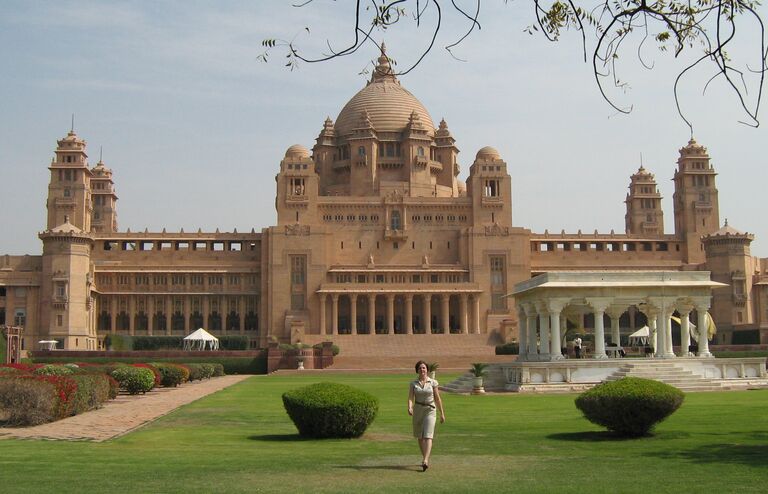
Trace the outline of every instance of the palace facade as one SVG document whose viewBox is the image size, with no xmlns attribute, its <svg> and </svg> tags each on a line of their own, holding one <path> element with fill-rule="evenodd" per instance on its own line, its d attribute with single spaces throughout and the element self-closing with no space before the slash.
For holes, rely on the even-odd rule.
<svg viewBox="0 0 768 494">
<path fill-rule="evenodd" d="M 327 118 L 311 150 L 297 144 L 288 148 L 277 172 L 276 225 L 249 232 L 135 232 L 118 230 L 115 184 L 112 171 L 102 162 L 89 166 L 85 141 L 72 131 L 56 144 L 47 196 L 47 225 L 41 234 L 42 255 L 0 256 L 0 323 L 24 326 L 24 349 L 34 349 L 38 340 L 59 339 L 59 349 L 100 349 L 107 334 L 140 335 L 185 335 L 202 326 L 216 335 L 248 335 L 252 347 L 262 347 L 275 338 L 282 341 L 333 339 L 334 335 L 419 334 L 489 335 L 495 342 L 517 337 L 518 313 L 509 294 L 515 284 L 545 272 L 619 270 L 710 271 L 712 280 L 729 285 L 715 290 L 710 311 L 719 328 L 718 342 L 729 342 L 733 333 L 744 330 L 761 331 L 761 342 L 768 342 L 768 260 L 750 256 L 752 236 L 720 222 L 715 172 L 706 149 L 692 139 L 680 151 L 674 175 L 674 233 L 664 233 L 661 200 L 654 175 L 642 167 L 631 176 L 626 200 L 625 233 L 537 233 L 513 223 L 511 181 L 505 160 L 490 146 L 476 152 L 466 183 L 459 182 L 459 151 L 444 119 L 436 127 L 426 109 L 393 75 L 387 57 L 382 55 L 369 83 L 346 104 L 334 122 Z M 624 326 L 634 327 L 636 314 L 630 310 L 622 319 Z"/>
</svg>

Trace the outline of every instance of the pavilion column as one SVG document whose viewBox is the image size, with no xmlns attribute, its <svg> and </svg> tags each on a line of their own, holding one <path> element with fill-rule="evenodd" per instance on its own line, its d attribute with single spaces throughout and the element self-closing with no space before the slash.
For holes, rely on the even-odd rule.
<svg viewBox="0 0 768 494">
<path fill-rule="evenodd" d="M 185 295 L 182 300 L 183 300 L 184 314 L 184 332 L 190 332 L 191 316 L 190 318 L 191 310 L 191 301 L 190 297 Z"/>
<path fill-rule="evenodd" d="M 537 321 L 538 318 L 534 304 L 526 304 L 526 313 L 527 321 L 526 325 L 528 330 L 528 349 L 527 354 L 529 360 L 538 360 Z"/>
<path fill-rule="evenodd" d="M 405 328 L 406 334 L 413 334 L 413 302 L 414 294 L 405 294 Z"/>
<path fill-rule="evenodd" d="M 614 346 L 621 346 L 620 325 L 620 320 L 621 316 L 625 311 L 623 307 L 621 308 L 611 307 L 607 312 L 610 320 L 611 328 L 611 341 Z"/>
<path fill-rule="evenodd" d="M 680 323 L 681 339 L 680 357 L 686 357 L 690 356 L 690 313 L 692 309 L 692 306 L 682 306 L 677 308 L 680 315 L 681 325 Z"/>
<path fill-rule="evenodd" d="M 665 333 L 664 337 L 665 341 L 665 352 L 664 356 L 667 358 L 675 358 L 676 356 L 673 349 L 672 330 L 672 322 L 671 318 L 675 310 L 674 305 L 670 305 L 667 309 L 664 321 L 665 325 L 664 327 Z"/>
<path fill-rule="evenodd" d="M 424 294 L 423 297 L 423 302 L 424 306 L 423 308 L 424 314 L 425 334 L 431 334 L 431 294 Z"/>
<path fill-rule="evenodd" d="M 133 336 L 135 333 L 135 295 L 129 295 L 128 300 L 129 329 L 129 334 Z"/>
<path fill-rule="evenodd" d="M 696 305 L 696 309 L 698 317 L 698 326 L 697 328 L 699 336 L 698 346 L 699 350 L 698 357 L 710 357 L 712 356 L 709 350 L 708 339 L 708 335 L 707 312 L 710 306 L 708 298 L 706 302 L 701 301 L 697 301 Z"/>
<path fill-rule="evenodd" d="M 376 299 L 376 295 L 377 294 L 373 293 L 368 295 L 368 316 L 369 334 L 372 335 L 376 333 L 375 328 L 375 319 Z"/>
<path fill-rule="evenodd" d="M 394 336 L 394 298 L 395 298 L 394 294 L 386 294 L 387 306 L 387 333 Z"/>
<path fill-rule="evenodd" d="M 539 318 L 540 339 L 539 352 L 540 360 L 550 360 L 551 355 L 550 350 L 550 321 L 548 312 L 545 303 L 539 303 L 537 306 Z"/>
<path fill-rule="evenodd" d="M 560 334 L 561 320 L 561 313 L 570 300 L 568 299 L 548 299 L 548 309 L 550 316 L 550 360 L 559 360 L 563 359 Z"/>
<path fill-rule="evenodd" d="M 450 294 L 445 293 L 441 295 L 441 309 L 442 329 L 442 333 L 446 334 L 450 334 L 450 326 L 449 328 L 450 321 L 449 316 L 450 298 Z"/>
<path fill-rule="evenodd" d="M 658 358 L 663 358 L 665 350 L 664 335 L 664 310 L 659 310 L 656 316 L 655 326 L 656 328 L 656 344 L 654 356 Z"/>
<path fill-rule="evenodd" d="M 460 331 L 463 335 L 468 333 L 468 294 L 462 293 L 460 296 L 460 309 L 459 313 L 460 323 Z"/>
<path fill-rule="evenodd" d="M 350 297 L 350 317 L 351 321 L 350 322 L 351 334 L 357 334 L 357 294 L 352 294 L 348 297 Z"/>
<path fill-rule="evenodd" d="M 480 307 L 480 294 L 475 294 L 473 302 L 473 316 L 474 334 L 481 334 Z"/>
<path fill-rule="evenodd" d="M 203 327 L 209 327 L 209 322 L 208 324 L 210 313 L 210 296 L 203 295 L 203 322 Z"/>
<path fill-rule="evenodd" d="M 516 304 L 517 308 L 519 335 L 518 341 L 519 345 L 518 356 L 518 360 L 527 360 L 528 344 L 528 332 L 526 312 L 522 304 Z"/>
<path fill-rule="evenodd" d="M 324 293 L 318 293 L 319 303 L 319 327 L 321 335 L 325 335 L 327 330 L 326 323 L 326 301 L 327 295 Z"/>
<path fill-rule="evenodd" d="M 332 302 L 332 335 L 338 335 L 338 315 L 339 317 L 338 308 L 339 294 L 333 293 L 335 294 L 331 294 Z"/>
<path fill-rule="evenodd" d="M 594 313 L 595 327 L 594 338 L 595 342 L 594 355 L 594 359 L 607 359 L 605 348 L 605 341 L 604 318 L 605 311 L 610 305 L 613 299 L 609 298 L 588 298 L 587 302 L 593 309 Z"/>
</svg>

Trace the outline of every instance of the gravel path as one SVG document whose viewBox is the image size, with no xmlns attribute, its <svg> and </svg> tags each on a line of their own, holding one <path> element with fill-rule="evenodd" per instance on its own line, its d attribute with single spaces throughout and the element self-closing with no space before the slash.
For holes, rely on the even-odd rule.
<svg viewBox="0 0 768 494">
<path fill-rule="evenodd" d="M 246 375 L 231 375 L 185 384 L 176 388 L 160 388 L 144 395 L 120 395 L 114 400 L 107 402 L 103 408 L 50 423 L 26 428 L 0 428 L 0 439 L 14 438 L 91 441 L 102 442 L 126 434 L 171 412 L 181 406 L 192 402 L 251 377 Z"/>
</svg>

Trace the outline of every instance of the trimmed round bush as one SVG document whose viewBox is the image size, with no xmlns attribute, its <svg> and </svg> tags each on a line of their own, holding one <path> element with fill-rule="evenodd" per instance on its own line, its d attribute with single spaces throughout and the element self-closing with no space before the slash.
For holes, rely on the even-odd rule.
<svg viewBox="0 0 768 494">
<path fill-rule="evenodd" d="M 120 367 L 114 370 L 111 375 L 117 380 L 121 388 L 125 389 L 130 394 L 134 394 L 145 393 L 153 388 L 155 379 L 154 374 L 150 369 L 137 367 L 126 366 Z"/>
<path fill-rule="evenodd" d="M 0 408 L 6 415 L 6 424 L 13 426 L 31 426 L 46 423 L 55 420 L 56 396 L 55 386 L 51 383 L 29 379 L 8 379 L 2 378 L 0 382 Z"/>
<path fill-rule="evenodd" d="M 207 363 L 202 363 L 198 365 L 200 365 L 202 369 L 203 373 L 203 377 L 206 379 L 213 377 L 215 372 L 215 368 L 213 364 Z"/>
<path fill-rule="evenodd" d="M 190 381 L 200 380 L 211 377 L 213 369 L 209 367 L 205 367 L 206 364 L 194 363 L 185 363 L 184 366 L 188 368 L 190 373 L 189 378 Z"/>
<path fill-rule="evenodd" d="M 656 424 L 664 420 L 681 406 L 685 396 L 683 392 L 672 386 L 658 381 L 628 377 L 616 381 L 603 383 L 581 394 L 575 401 L 576 406 L 588 420 L 624 436 L 637 437 L 649 434 Z"/>
<path fill-rule="evenodd" d="M 161 382 L 163 387 L 175 387 L 185 382 L 189 379 L 189 370 L 185 367 L 176 364 L 166 363 L 154 363 L 153 365 L 157 368 L 161 375 Z"/>
<path fill-rule="evenodd" d="M 72 368 L 61 365 L 48 364 L 34 370 L 33 373 L 37 375 L 45 375 L 58 376 L 71 375 L 75 372 Z"/>
<path fill-rule="evenodd" d="M 100 407 L 105 402 L 109 399 L 110 391 L 110 386 L 107 375 L 103 374 L 76 374 L 70 376 L 78 385 L 74 400 L 74 406 L 73 413 L 77 415 Z"/>
<path fill-rule="evenodd" d="M 158 369 L 154 365 L 145 363 L 135 363 L 130 366 L 146 368 L 152 371 L 154 376 L 154 386 L 157 387 L 161 386 L 162 382 L 162 377 Z"/>
<path fill-rule="evenodd" d="M 318 438 L 349 438 L 361 436 L 376 417 L 379 407 L 379 403 L 377 398 L 363 391 L 346 385 L 334 383 L 318 383 L 286 392 L 282 396 L 284 406 L 289 416 L 302 436 Z"/>
<path fill-rule="evenodd" d="M 217 377 L 224 376 L 225 374 L 225 370 L 223 364 L 217 363 L 212 363 L 214 364 L 209 364 L 213 366 L 213 377 Z"/>
</svg>

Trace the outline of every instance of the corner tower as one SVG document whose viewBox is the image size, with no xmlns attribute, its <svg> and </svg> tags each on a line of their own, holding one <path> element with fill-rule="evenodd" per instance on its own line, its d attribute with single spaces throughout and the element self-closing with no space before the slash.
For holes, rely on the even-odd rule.
<svg viewBox="0 0 768 494">
<path fill-rule="evenodd" d="M 632 235 L 654 236 L 663 234 L 663 212 L 661 206 L 661 198 L 654 175 L 641 166 L 637 172 L 632 175 L 626 200 L 625 230 L 627 234 Z"/>
<path fill-rule="evenodd" d="M 52 229 L 65 223 L 65 215 L 70 223 L 82 231 L 90 231 L 92 207 L 91 202 L 91 189 L 90 185 L 91 173 L 87 163 L 86 142 L 78 137 L 72 129 L 66 137 L 57 141 L 57 146 L 54 157 L 49 168 L 51 173 L 48 190 L 47 207 L 47 229 Z"/>
<path fill-rule="evenodd" d="M 91 221 L 92 231 L 97 232 L 107 232 L 112 233 L 117 231 L 117 217 L 116 206 L 117 198 L 112 177 L 112 171 L 104 165 L 103 161 L 100 159 L 96 166 L 91 170 L 92 175 L 91 180 L 91 193 L 93 200 L 93 213 Z"/>
<path fill-rule="evenodd" d="M 692 138 L 687 145 L 680 149 L 680 156 L 678 160 L 678 167 L 673 178 L 675 191 L 673 197 L 675 225 L 675 235 L 685 240 L 686 256 L 686 261 L 691 264 L 700 264 L 705 262 L 704 247 L 701 241 L 701 237 L 714 232 L 719 228 L 719 211 L 718 192 L 715 182 L 716 173 L 710 162 L 710 158 L 705 147 L 699 144 Z"/>
</svg>

